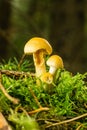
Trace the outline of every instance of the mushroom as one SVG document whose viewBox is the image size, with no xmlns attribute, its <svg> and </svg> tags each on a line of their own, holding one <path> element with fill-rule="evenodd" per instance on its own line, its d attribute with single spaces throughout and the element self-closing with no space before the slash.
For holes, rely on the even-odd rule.
<svg viewBox="0 0 87 130">
<path fill-rule="evenodd" d="M 48 92 L 49 93 L 51 93 L 53 89 L 53 84 L 52 86 L 53 79 L 53 75 L 51 73 L 47 72 L 43 74 L 43 76 L 42 74 L 40 78 L 43 83 L 44 83 L 43 86 L 44 90 Z"/>
<path fill-rule="evenodd" d="M 42 82 L 49 84 L 51 84 L 53 81 L 53 75 L 51 73 L 47 72 L 43 74 L 43 76 L 42 74 L 40 78 Z"/>
<path fill-rule="evenodd" d="M 56 55 L 51 55 L 53 56 L 50 56 L 46 63 L 50 68 L 49 69 L 49 74 L 50 72 L 53 76 L 54 75 L 57 69 L 62 68 L 64 67 L 62 58 L 60 56 Z"/>
<path fill-rule="evenodd" d="M 35 37 L 31 39 L 25 44 L 24 51 L 24 53 L 28 55 L 31 54 L 33 54 L 33 58 L 35 67 L 36 75 L 38 77 L 42 75 L 42 74 L 46 72 L 46 69 L 44 57 L 47 53 L 49 56 L 52 52 L 52 48 L 48 41 L 43 38 L 37 37 Z"/>
</svg>

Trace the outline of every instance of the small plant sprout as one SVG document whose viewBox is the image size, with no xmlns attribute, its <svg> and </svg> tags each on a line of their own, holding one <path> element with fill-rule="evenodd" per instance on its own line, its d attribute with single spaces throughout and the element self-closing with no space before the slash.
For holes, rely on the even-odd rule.
<svg viewBox="0 0 87 130">
<path fill-rule="evenodd" d="M 53 55 L 51 56 L 50 56 L 46 63 L 50 68 L 49 69 L 49 74 L 50 72 L 53 76 L 54 75 L 57 69 L 65 67 L 64 66 L 63 61 L 61 57 L 57 55 Z"/>
<path fill-rule="evenodd" d="M 44 57 L 47 53 L 49 56 L 52 52 L 52 48 L 48 41 L 42 38 L 38 37 L 35 37 L 31 39 L 25 44 L 24 51 L 24 52 L 26 55 L 33 54 L 33 58 L 35 67 L 36 75 L 38 77 L 42 75 L 42 74 L 46 72 L 46 69 Z"/>
</svg>

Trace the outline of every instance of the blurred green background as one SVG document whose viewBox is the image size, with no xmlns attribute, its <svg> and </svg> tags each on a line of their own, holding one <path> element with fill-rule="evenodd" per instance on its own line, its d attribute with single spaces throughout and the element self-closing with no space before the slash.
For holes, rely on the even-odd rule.
<svg viewBox="0 0 87 130">
<path fill-rule="evenodd" d="M 9 60 L 9 58 L 13 57 L 17 57 L 19 60 L 21 56 L 22 56 L 25 43 L 30 39 L 35 36 L 42 37 L 48 40 L 51 45 L 52 45 L 53 49 L 53 54 L 57 54 L 59 55 L 63 58 L 64 64 L 66 69 L 74 73 L 78 72 L 83 73 L 87 71 L 87 1 L 85 0 L 0 0 L 0 59 L 2 62 L 2 59 Z"/>
</svg>

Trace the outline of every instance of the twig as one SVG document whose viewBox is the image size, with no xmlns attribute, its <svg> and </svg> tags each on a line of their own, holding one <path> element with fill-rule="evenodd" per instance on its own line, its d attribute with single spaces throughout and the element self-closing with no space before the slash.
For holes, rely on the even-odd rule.
<svg viewBox="0 0 87 130">
<path fill-rule="evenodd" d="M 87 110 L 87 104 L 85 102 L 84 105 Z"/>
<path fill-rule="evenodd" d="M 25 54 L 23 54 L 19 62 L 18 67 L 20 70 L 20 67 L 25 57 Z"/>
<path fill-rule="evenodd" d="M 15 104 L 18 104 L 19 103 L 19 99 L 13 97 L 8 94 L 1 82 L 1 72 L 0 75 L 0 88 L 6 97 Z"/>
<path fill-rule="evenodd" d="M 87 116 L 87 113 L 83 114 L 77 117 L 67 120 L 62 121 L 57 123 L 54 123 L 50 125 L 46 126 L 46 128 L 47 128 L 59 125 L 71 122 L 75 120 L 77 120 L 86 116 Z"/>
<path fill-rule="evenodd" d="M 0 82 L 0 88 L 6 97 L 15 104 L 18 104 L 19 103 L 19 99 L 13 97 L 9 95 L 2 84 Z"/>
<path fill-rule="evenodd" d="M 41 106 L 39 101 L 38 100 L 36 96 L 31 88 L 29 88 L 30 91 L 36 102 L 39 107 L 42 108 L 42 106 Z"/>
<path fill-rule="evenodd" d="M 18 77 L 23 76 L 27 77 L 31 76 L 34 77 L 36 75 L 34 73 L 24 72 L 22 70 L 22 72 L 10 70 L 0 70 L 1 75 L 2 74 L 6 74 L 8 76 L 13 76 L 11 75 Z"/>
<path fill-rule="evenodd" d="M 42 111 L 48 111 L 50 109 L 47 107 L 41 107 L 37 109 L 32 111 L 28 112 L 28 114 L 32 114 Z"/>
<path fill-rule="evenodd" d="M 23 107 L 19 107 L 19 109 L 23 111 L 26 115 L 27 116 L 29 116 L 27 112 Z"/>
<path fill-rule="evenodd" d="M 47 107 L 43 107 L 41 106 L 39 101 L 38 100 L 36 96 L 31 88 L 29 88 L 30 91 L 36 102 L 39 107 L 38 109 L 28 112 L 28 114 L 32 114 L 42 111 L 46 111 L 50 109 Z"/>
<path fill-rule="evenodd" d="M 77 130 L 79 130 L 83 125 L 84 124 L 80 124 L 76 129 Z"/>
</svg>

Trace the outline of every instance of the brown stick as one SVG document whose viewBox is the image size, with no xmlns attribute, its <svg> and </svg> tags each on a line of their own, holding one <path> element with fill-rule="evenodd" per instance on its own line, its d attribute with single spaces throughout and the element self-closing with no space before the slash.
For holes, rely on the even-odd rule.
<svg viewBox="0 0 87 130">
<path fill-rule="evenodd" d="M 36 102 L 39 107 L 42 108 L 42 106 L 41 106 L 39 101 L 38 100 L 36 96 L 31 88 L 29 88 L 30 91 Z"/>
<path fill-rule="evenodd" d="M 49 128 L 50 127 L 59 125 L 71 122 L 75 120 L 77 120 L 86 116 L 87 116 L 87 113 L 83 114 L 77 117 L 67 120 L 56 123 L 54 123 L 50 125 L 49 125 L 45 128 Z"/>
<path fill-rule="evenodd" d="M 15 104 L 18 104 L 19 103 L 19 99 L 13 97 L 9 95 L 2 84 L 0 82 L 0 88 L 6 97 Z"/>
<path fill-rule="evenodd" d="M 18 104 L 19 103 L 19 99 L 17 99 L 9 95 L 5 89 L 1 82 L 1 76 L 2 76 L 0 72 L 0 88 L 6 97 L 15 104 Z"/>
<path fill-rule="evenodd" d="M 13 76 L 11 75 L 18 77 L 22 76 L 26 76 L 27 77 L 32 76 L 32 77 L 36 75 L 33 73 L 26 72 L 22 72 L 10 70 L 0 70 L 1 75 L 2 74 L 6 74 L 8 76 Z"/>
<path fill-rule="evenodd" d="M 35 110 L 28 112 L 28 114 L 32 114 L 42 111 L 46 111 L 50 109 L 47 107 L 42 107 L 36 96 L 31 88 L 29 88 L 30 91 L 36 102 L 39 108 Z"/>
<path fill-rule="evenodd" d="M 50 109 L 47 107 L 41 107 L 37 109 L 32 111 L 28 112 L 28 114 L 32 114 L 42 111 L 48 111 Z"/>
<path fill-rule="evenodd" d="M 19 62 L 18 67 L 20 70 L 20 67 L 25 57 L 25 54 L 23 54 Z"/>
<path fill-rule="evenodd" d="M 84 124 L 80 124 L 76 129 L 77 130 L 79 130 L 83 125 Z"/>
</svg>

